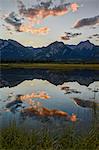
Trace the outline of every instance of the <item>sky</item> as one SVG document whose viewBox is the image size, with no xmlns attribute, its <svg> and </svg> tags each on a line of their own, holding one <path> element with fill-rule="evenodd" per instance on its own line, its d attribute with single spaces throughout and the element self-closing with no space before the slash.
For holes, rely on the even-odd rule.
<svg viewBox="0 0 99 150">
<path fill-rule="evenodd" d="M 93 43 L 97 45 L 99 45 L 99 0 L 0 0 L 0 38 L 3 39 L 12 39 L 17 41 L 26 46 L 40 47 L 48 45 L 51 43 L 55 41 L 61 41 L 65 43 L 66 44 L 77 44 L 82 41 L 89 40 Z"/>
</svg>

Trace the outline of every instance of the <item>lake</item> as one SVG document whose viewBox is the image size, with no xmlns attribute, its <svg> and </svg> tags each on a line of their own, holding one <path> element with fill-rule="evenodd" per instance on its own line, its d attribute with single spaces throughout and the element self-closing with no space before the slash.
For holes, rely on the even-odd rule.
<svg viewBox="0 0 99 150">
<path fill-rule="evenodd" d="M 57 130 L 63 130 L 68 126 L 73 125 L 79 130 L 86 130 L 90 128 L 97 120 L 99 116 L 99 78 L 99 70 L 60 70 L 38 69 L 1 69 L 0 76 L 0 128 L 8 126 L 11 121 L 15 120 L 18 126 L 25 127 L 29 129 L 33 128 L 38 129 L 48 128 L 52 131 Z"/>
</svg>

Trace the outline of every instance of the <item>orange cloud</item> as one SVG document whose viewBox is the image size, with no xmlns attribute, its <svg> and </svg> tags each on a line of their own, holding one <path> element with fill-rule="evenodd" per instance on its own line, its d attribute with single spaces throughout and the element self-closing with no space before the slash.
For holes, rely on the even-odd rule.
<svg viewBox="0 0 99 150">
<path fill-rule="evenodd" d="M 57 7 L 52 9 L 40 8 L 30 8 L 26 9 L 25 7 L 23 8 L 22 6 L 19 10 L 20 14 L 23 16 L 28 18 L 29 19 L 33 19 L 34 23 L 37 22 L 39 22 L 39 20 L 44 19 L 50 16 L 62 16 L 69 12 L 69 8 L 71 8 L 73 12 L 76 11 L 77 11 L 78 7 L 79 7 L 77 3 L 72 3 L 68 8 L 64 7 L 60 8 L 62 7 Z"/>
<path fill-rule="evenodd" d="M 48 9 L 42 8 L 38 9 L 31 8 L 27 9 L 23 9 L 25 10 L 20 9 L 20 14 L 30 20 L 31 18 L 32 23 L 35 23 L 33 24 L 41 22 L 41 20 L 46 18 L 50 16 L 60 16 L 65 15 L 68 11 L 68 9 L 66 8 L 59 8 L 55 9 L 57 8 L 52 9 Z"/>
<path fill-rule="evenodd" d="M 48 27 L 34 28 L 33 25 L 38 24 L 40 24 L 42 20 L 43 19 L 49 16 L 61 16 L 67 13 L 69 11 L 65 8 L 63 9 L 52 9 L 54 10 L 48 9 L 43 9 L 39 10 L 41 9 L 34 10 L 36 9 L 28 10 L 28 12 L 24 14 L 27 18 L 29 22 L 29 24 L 27 25 L 23 25 L 23 23 L 20 27 L 20 31 L 23 32 L 29 32 L 33 34 L 46 34 L 48 33 L 50 29 Z M 36 15 L 33 15 L 34 14 Z"/>
<path fill-rule="evenodd" d="M 70 120 L 73 122 L 77 121 L 77 116 L 74 114 L 73 113 L 70 117 Z"/>
<path fill-rule="evenodd" d="M 66 14 L 70 11 L 74 11 L 73 12 L 77 11 L 78 7 L 79 7 L 77 3 L 73 3 L 61 2 L 60 0 L 59 6 L 55 5 L 53 1 L 45 2 L 47 1 L 42 1 L 39 3 L 35 5 L 32 5 L 32 7 L 28 8 L 25 6 L 22 0 L 17 0 L 18 4 L 19 15 L 18 15 L 14 12 L 12 12 L 6 16 L 7 15 L 0 15 L 0 18 L 4 18 L 4 21 L 14 27 L 15 31 L 20 32 L 29 32 L 33 34 L 47 34 L 49 32 L 49 28 L 47 27 L 34 28 L 36 24 L 41 24 L 42 20 L 48 18 L 50 16 L 54 16 L 52 17 L 58 16 L 62 16 Z M 62 37 L 63 40 L 69 40 L 69 39 Z M 25 26 L 25 21 L 28 24 L 26 25 Z M 19 17 L 20 14 L 20 19 Z"/>
<path fill-rule="evenodd" d="M 0 18 L 4 18 L 5 22 L 9 24 L 14 27 L 15 31 L 20 32 L 29 32 L 33 34 L 47 34 L 49 32 L 49 28 L 47 27 L 43 27 L 37 28 L 33 27 L 37 24 L 41 24 L 42 20 L 48 18 L 50 16 L 54 16 L 52 17 L 58 16 L 62 16 L 66 14 L 70 11 L 74 11 L 73 12 L 77 11 L 78 7 L 79 7 L 77 3 L 71 3 L 63 2 L 60 0 L 60 3 L 57 5 L 59 6 L 55 5 L 54 1 L 48 1 L 48 2 L 44 0 L 45 1 L 41 1 L 36 4 L 35 3 L 29 8 L 27 8 L 24 4 L 22 0 L 17 0 L 18 4 L 18 8 L 19 12 L 21 18 L 18 17 L 20 16 L 14 13 L 16 12 L 12 12 L 6 16 L 7 15 L 0 15 Z M 27 25 L 23 25 L 25 24 L 26 21 L 27 23 Z M 63 39 L 65 38 L 63 37 L 62 37 Z M 57 2 L 55 3 L 57 4 Z"/>
<path fill-rule="evenodd" d="M 36 33 L 40 34 L 45 33 L 43 34 L 48 33 L 49 30 L 48 27 L 44 27 L 42 28 L 36 29 L 32 27 L 33 26 L 36 24 L 40 24 L 42 20 L 50 16 L 62 16 L 69 12 L 71 9 L 74 13 L 74 11 L 77 11 L 78 7 L 79 7 L 77 3 L 76 3 L 60 4 L 59 6 L 55 7 L 52 2 L 48 3 L 40 3 L 43 5 L 38 5 L 31 8 L 26 8 L 26 7 L 21 0 L 18 0 L 18 4 L 19 12 L 21 16 L 27 18 L 25 19 L 29 19 L 28 20 L 31 25 L 31 26 L 25 26 L 23 24 L 20 28 L 21 31 L 30 32 L 34 34 L 35 33 Z M 51 3 L 53 7 L 52 8 L 50 7 Z"/>
<path fill-rule="evenodd" d="M 23 32 L 29 32 L 33 34 L 47 34 L 49 32 L 49 28 L 47 27 L 35 28 L 31 26 L 27 25 L 21 25 L 20 27 L 20 31 Z"/>
<path fill-rule="evenodd" d="M 42 91 L 38 93 L 33 93 L 25 95 L 19 95 L 15 98 L 17 99 L 11 102 L 6 105 L 6 108 L 13 112 L 17 111 L 16 109 L 17 107 L 21 107 L 21 110 L 17 110 L 19 111 L 25 115 L 26 116 L 34 116 L 32 115 L 45 116 L 43 117 L 48 116 L 54 116 L 65 117 L 66 119 L 71 121 L 74 122 L 77 120 L 77 116 L 74 114 L 70 115 L 66 112 L 56 109 L 49 109 L 45 107 L 43 107 L 42 103 L 36 100 L 31 100 L 34 98 L 39 98 L 45 100 L 50 98 L 50 96 L 46 93 L 43 91 Z M 22 106 L 22 105 L 24 102 L 28 104 L 30 106 L 26 106 L 24 109 Z"/>
<path fill-rule="evenodd" d="M 19 98 L 21 101 L 32 98 L 36 98 L 45 99 L 49 99 L 50 97 L 48 94 L 42 91 L 42 92 L 37 93 L 39 94 L 33 93 L 29 95 L 29 94 L 21 96 Z"/>
<path fill-rule="evenodd" d="M 78 10 L 79 6 L 77 3 L 72 3 L 71 6 L 72 11 L 74 12 Z"/>
<path fill-rule="evenodd" d="M 77 116 L 74 114 L 71 115 L 71 116 L 66 112 L 59 110 L 55 109 L 51 109 L 53 110 L 43 107 L 40 109 L 32 107 L 28 107 L 30 108 L 23 109 L 21 112 L 28 116 L 31 116 L 35 114 L 35 115 L 42 116 L 54 116 L 67 117 L 65 118 L 71 121 L 74 122 L 78 121 L 77 120 Z"/>
</svg>

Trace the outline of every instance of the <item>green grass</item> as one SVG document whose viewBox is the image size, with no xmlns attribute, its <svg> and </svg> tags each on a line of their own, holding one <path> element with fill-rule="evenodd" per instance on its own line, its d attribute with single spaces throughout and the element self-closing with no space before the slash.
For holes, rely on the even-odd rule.
<svg viewBox="0 0 99 150">
<path fill-rule="evenodd" d="M 0 134 L 0 150 L 98 150 L 99 148 L 99 137 L 98 128 L 95 127 L 95 128 L 89 130 L 86 134 L 82 135 L 80 134 L 76 134 L 73 129 L 67 129 L 65 132 L 64 130 L 64 134 L 60 135 L 61 134 L 55 135 L 51 135 L 51 133 L 47 130 L 46 130 L 42 132 L 38 132 L 33 130 L 30 132 L 25 131 L 15 126 L 17 125 L 13 124 L 9 127 L 4 129 L 1 129 Z"/>
<path fill-rule="evenodd" d="M 3 68 L 9 69 L 10 68 L 38 68 L 53 69 L 60 69 L 64 70 L 75 69 L 94 69 L 98 70 L 99 68 L 99 64 L 66 64 L 62 63 L 64 64 L 52 63 L 2 63 L 1 65 L 0 63 L 0 67 Z"/>
</svg>

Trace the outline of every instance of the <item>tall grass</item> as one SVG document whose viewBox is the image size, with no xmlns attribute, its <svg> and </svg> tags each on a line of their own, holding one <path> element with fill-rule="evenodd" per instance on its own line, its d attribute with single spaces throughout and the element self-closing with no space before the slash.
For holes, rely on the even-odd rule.
<svg viewBox="0 0 99 150">
<path fill-rule="evenodd" d="M 65 130 L 63 134 L 61 135 L 53 135 L 48 131 L 50 130 L 46 130 L 42 132 L 38 132 L 33 130 L 30 132 L 28 132 L 23 129 L 16 127 L 16 125 L 15 123 L 11 125 L 12 126 L 0 130 L 0 150 L 98 150 L 99 148 L 99 138 L 98 127 L 93 127 L 93 129 L 91 129 L 85 134 L 77 133 L 72 129 Z"/>
</svg>

